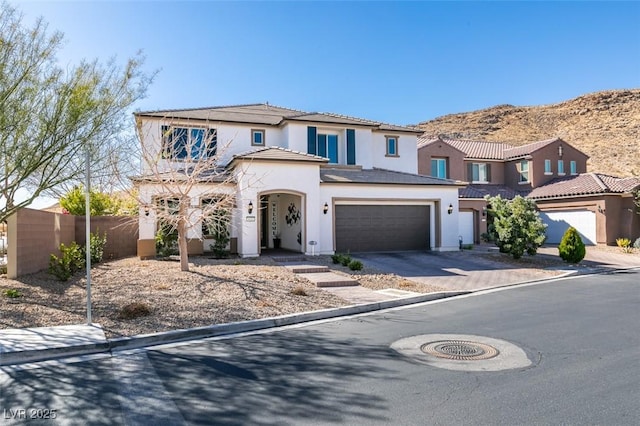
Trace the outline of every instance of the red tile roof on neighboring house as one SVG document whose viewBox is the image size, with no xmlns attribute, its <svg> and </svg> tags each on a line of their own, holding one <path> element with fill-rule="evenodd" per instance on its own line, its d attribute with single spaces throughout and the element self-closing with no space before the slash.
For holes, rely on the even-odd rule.
<svg viewBox="0 0 640 426">
<path fill-rule="evenodd" d="M 559 198 L 575 196 L 617 193 L 629 193 L 640 187 L 640 178 L 620 178 L 597 173 L 586 173 L 579 175 L 561 178 L 557 178 L 542 186 L 535 188 L 529 193 L 528 197 L 534 199 L 542 199 Z"/>
<path fill-rule="evenodd" d="M 447 144 L 464 153 L 467 158 L 493 160 L 500 160 L 504 159 L 504 150 L 512 147 L 506 143 L 455 139 L 446 139 L 440 138 L 432 139 L 420 138 L 418 141 L 418 148 L 439 142 Z"/>
<path fill-rule="evenodd" d="M 445 143 L 464 153 L 467 159 L 504 160 L 512 160 L 518 158 L 525 157 L 542 148 L 552 143 L 559 142 L 567 143 L 560 138 L 556 138 L 535 142 L 520 146 L 515 147 L 506 143 L 472 140 L 437 138 L 437 139 L 422 137 L 418 139 L 418 148 L 420 148 L 438 142 Z"/>
</svg>

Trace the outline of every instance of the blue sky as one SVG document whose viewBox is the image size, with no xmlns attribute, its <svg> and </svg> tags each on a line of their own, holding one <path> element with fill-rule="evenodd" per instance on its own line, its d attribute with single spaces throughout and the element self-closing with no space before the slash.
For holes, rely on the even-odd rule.
<svg viewBox="0 0 640 426">
<path fill-rule="evenodd" d="M 65 35 L 65 47 L 59 55 L 62 64 L 73 64 L 84 58 L 105 60 L 116 55 L 122 61 L 142 48 L 147 58 L 146 70 L 160 70 L 145 99 L 135 105 L 140 110 L 183 108 L 263 102 L 308 111 L 332 112 L 400 124 L 412 124 L 447 114 L 474 110 L 499 104 L 530 105 L 554 103 L 599 90 L 640 87 L 640 2 L 231 2 L 101 1 L 61 2 L 10 1 L 25 13 L 25 22 L 31 23 L 38 15 Z"/>
</svg>

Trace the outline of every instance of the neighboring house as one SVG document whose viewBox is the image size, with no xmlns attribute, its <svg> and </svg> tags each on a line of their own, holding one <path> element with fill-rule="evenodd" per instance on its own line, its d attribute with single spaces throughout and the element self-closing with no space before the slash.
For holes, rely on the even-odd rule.
<svg viewBox="0 0 640 426">
<path fill-rule="evenodd" d="M 221 152 L 196 153 L 193 157 L 209 155 L 219 157 L 217 162 L 233 180 L 231 184 L 208 183 L 199 185 L 189 194 L 191 209 L 197 210 L 218 191 L 230 191 L 236 195 L 231 224 L 231 250 L 244 257 L 258 256 L 261 251 L 275 246 L 297 252 L 323 254 L 338 252 L 414 250 L 453 250 L 458 248 L 457 228 L 458 190 L 462 183 L 451 180 L 417 175 L 417 130 L 368 120 L 327 113 L 310 113 L 264 104 L 235 106 L 195 109 L 140 112 L 135 114 L 143 148 L 149 152 L 162 153 L 166 145 L 180 143 L 182 137 L 200 137 L 204 134 L 215 134 L 218 147 L 226 145 Z M 133 179 L 139 189 L 142 203 L 139 226 L 138 254 L 143 258 L 155 255 L 155 236 L 158 226 L 153 207 L 164 195 L 161 183 L 148 177 L 150 171 L 143 168 L 140 177 Z M 188 234 L 190 253 L 206 252 L 211 243 L 198 223 L 192 223 Z M 166 167 L 186 167 L 183 158 L 160 158 Z"/>
<path fill-rule="evenodd" d="M 576 227 L 587 244 L 614 244 L 617 237 L 624 236 L 631 237 L 640 233 L 640 227 L 636 226 L 637 216 L 628 221 L 617 214 L 618 210 L 614 205 L 634 211 L 631 192 L 634 188 L 633 181 L 608 177 L 601 179 L 594 177 L 599 175 L 585 175 L 588 156 L 561 139 L 556 138 L 515 147 L 504 143 L 423 137 L 418 140 L 418 170 L 421 175 L 468 181 L 470 185 L 460 190 L 460 218 L 459 230 L 464 242 L 480 242 L 480 235 L 487 230 L 486 203 L 483 197 L 499 195 L 511 199 L 517 195 L 528 196 L 536 200 L 544 222 L 548 225 L 547 243 L 559 243 L 563 233 L 570 226 Z M 606 210 L 605 204 L 612 205 L 609 222 L 601 213 Z M 594 191 L 592 182 L 599 181 L 600 192 Z M 576 186 L 571 192 L 566 185 Z M 609 187 L 602 180 L 612 183 Z M 603 216 L 598 219 L 596 212 Z"/>
</svg>

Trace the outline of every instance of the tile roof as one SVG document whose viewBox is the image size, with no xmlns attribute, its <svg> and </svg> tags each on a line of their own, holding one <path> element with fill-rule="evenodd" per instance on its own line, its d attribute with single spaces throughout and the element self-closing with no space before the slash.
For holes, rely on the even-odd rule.
<svg viewBox="0 0 640 426">
<path fill-rule="evenodd" d="M 459 189 L 459 198 L 468 199 L 482 199 L 486 196 L 493 197 L 499 195 L 505 199 L 514 199 L 517 195 L 526 196 L 527 191 L 517 191 L 505 185 L 485 184 L 471 184 L 466 187 Z"/>
<path fill-rule="evenodd" d="M 453 185 L 458 186 L 463 184 L 462 182 L 446 179 L 442 179 L 426 176 L 376 168 L 372 169 L 348 168 L 339 168 L 321 167 L 320 174 L 321 183 L 346 183 L 369 184 L 387 184 L 410 185 L 438 185 L 449 186 Z"/>
<path fill-rule="evenodd" d="M 185 168 L 179 169 L 162 173 L 133 176 L 129 178 L 134 182 L 145 182 L 149 183 L 158 182 L 183 182 L 189 180 L 191 175 L 195 181 L 203 183 L 221 183 L 226 182 L 230 183 L 234 182 L 233 176 L 229 172 L 227 169 L 222 168 L 203 170 L 194 172 L 193 167 L 189 167 Z"/>
<path fill-rule="evenodd" d="M 620 178 L 597 173 L 586 173 L 579 175 L 561 178 L 557 178 L 542 186 L 533 189 L 528 196 L 533 199 L 541 199 L 558 198 L 574 196 L 603 194 L 620 193 L 629 193 L 640 187 L 640 178 Z"/>
<path fill-rule="evenodd" d="M 464 153 L 466 158 L 473 159 L 498 160 L 510 160 L 527 156 L 540 149 L 552 143 L 558 142 L 567 143 L 559 138 L 555 138 L 531 143 L 519 146 L 514 146 L 504 143 L 473 140 L 438 138 L 434 139 L 432 138 L 422 137 L 418 139 L 418 148 L 424 147 L 437 142 L 445 143 L 455 148 Z"/>
<path fill-rule="evenodd" d="M 327 158 L 287 149 L 280 147 L 271 146 L 273 147 L 261 147 L 242 153 L 234 155 L 230 162 L 231 162 L 237 159 L 263 160 L 278 161 L 294 161 L 313 162 L 324 163 L 329 162 Z"/>
<path fill-rule="evenodd" d="M 552 143 L 557 142 L 564 142 L 562 139 L 558 138 L 551 139 L 540 141 L 535 142 L 520 146 L 505 149 L 504 154 L 504 159 L 507 160 L 513 159 L 526 156 Z"/>
<path fill-rule="evenodd" d="M 437 142 L 442 142 L 447 144 L 464 153 L 466 158 L 493 160 L 504 160 L 504 151 L 512 147 L 508 144 L 497 142 L 492 142 L 472 140 L 454 139 L 439 138 L 430 140 L 422 138 L 420 138 L 418 142 L 418 148 Z"/>
<path fill-rule="evenodd" d="M 186 109 L 158 110 L 159 111 L 136 112 L 135 116 L 153 117 L 169 119 L 180 119 L 203 120 L 217 122 L 228 122 L 267 125 L 279 125 L 286 121 L 303 121 L 315 123 L 367 126 L 375 129 L 407 132 L 419 134 L 421 131 L 413 127 L 398 126 L 370 120 L 330 113 L 312 112 L 311 113 L 287 108 L 279 107 L 265 103 L 263 104 L 253 104 Z"/>
</svg>

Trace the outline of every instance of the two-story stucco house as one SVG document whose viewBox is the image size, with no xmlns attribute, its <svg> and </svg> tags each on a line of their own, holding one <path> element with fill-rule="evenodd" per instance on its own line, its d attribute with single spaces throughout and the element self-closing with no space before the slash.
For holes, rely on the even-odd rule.
<svg viewBox="0 0 640 426">
<path fill-rule="evenodd" d="M 547 225 L 547 243 L 559 243 L 568 226 L 576 227 L 586 244 L 615 244 L 615 238 L 630 237 L 640 233 L 640 219 L 635 213 L 632 191 L 640 185 L 640 180 L 633 178 L 622 179 L 609 176 L 587 173 L 587 155 L 560 138 L 546 140 L 515 147 L 504 143 L 481 141 L 421 137 L 418 141 L 418 170 L 420 174 L 447 179 L 463 180 L 469 182 L 468 186 L 460 190 L 459 231 L 465 242 L 479 242 L 481 233 L 486 232 L 487 224 L 485 196 L 500 196 L 510 199 L 518 195 L 526 196 L 536 200 L 542 219 Z M 611 215 L 604 214 L 608 209 Z"/>
<path fill-rule="evenodd" d="M 458 248 L 458 192 L 461 182 L 418 175 L 417 165 L 417 136 L 421 133 L 415 129 L 329 113 L 311 113 L 264 104 L 140 112 L 135 114 L 142 144 L 147 152 L 163 152 L 168 145 L 214 133 L 218 148 L 225 145 L 224 151 L 195 153 L 191 157 L 219 156 L 217 162 L 232 178 L 232 182 L 198 184 L 189 195 L 191 209 L 197 210 L 218 191 L 231 191 L 236 195 L 230 232 L 232 251 L 244 257 L 258 256 L 264 250 L 276 247 L 306 254 L 328 254 L 339 252 L 414 250 L 453 250 Z M 154 237 L 159 226 L 152 207 L 140 213 L 138 254 L 143 258 L 155 255 Z M 144 206 L 153 206 L 163 195 L 166 185 L 149 179 L 134 178 Z M 192 223 L 189 228 L 189 252 L 196 253 L 207 251 L 210 244 L 199 223 Z M 184 165 L 185 158 L 165 158 L 158 154 L 157 159 L 171 165 Z M 143 165 L 141 177 L 149 174 Z"/>
</svg>

